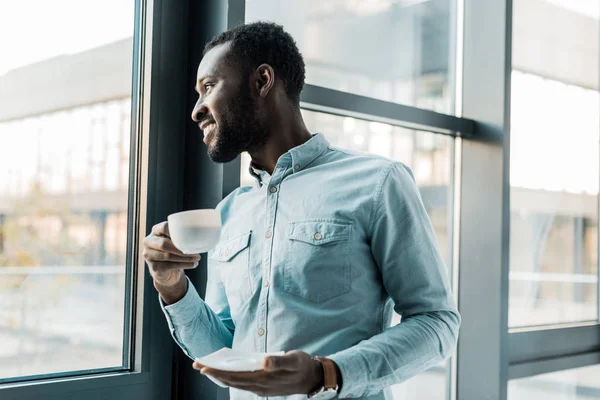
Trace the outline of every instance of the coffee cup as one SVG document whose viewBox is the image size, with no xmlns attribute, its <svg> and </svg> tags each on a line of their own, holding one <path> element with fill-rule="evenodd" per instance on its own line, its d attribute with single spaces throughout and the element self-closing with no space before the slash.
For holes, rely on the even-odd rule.
<svg viewBox="0 0 600 400">
<path fill-rule="evenodd" d="M 213 209 L 200 209 L 176 213 L 168 216 L 168 226 L 171 239 L 176 247 L 185 254 L 198 254 L 205 253 L 212 249 L 219 241 L 221 230 L 221 220 L 220 211 Z"/>
</svg>

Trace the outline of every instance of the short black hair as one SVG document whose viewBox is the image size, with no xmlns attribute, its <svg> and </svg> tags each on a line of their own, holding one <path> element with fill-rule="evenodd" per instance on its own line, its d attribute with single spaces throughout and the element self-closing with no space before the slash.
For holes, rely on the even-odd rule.
<svg viewBox="0 0 600 400">
<path fill-rule="evenodd" d="M 293 37 L 284 30 L 282 26 L 271 22 L 260 21 L 239 26 L 222 33 L 206 44 L 203 54 L 205 54 L 216 46 L 227 43 L 231 45 L 231 55 L 241 62 L 243 67 L 251 70 L 264 63 L 269 64 L 274 70 L 277 77 L 283 82 L 286 93 L 290 99 L 298 103 L 305 79 L 305 63 Z"/>
</svg>

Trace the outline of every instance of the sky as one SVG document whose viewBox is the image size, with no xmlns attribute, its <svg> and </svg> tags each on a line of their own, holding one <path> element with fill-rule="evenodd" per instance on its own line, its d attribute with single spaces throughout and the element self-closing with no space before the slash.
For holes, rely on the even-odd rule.
<svg viewBox="0 0 600 400">
<path fill-rule="evenodd" d="M 104 0 L 100 1 L 80 0 L 0 0 L 0 76 L 13 69 L 60 55 L 75 53 L 132 36 L 134 28 L 134 10 L 135 0 Z"/>
</svg>

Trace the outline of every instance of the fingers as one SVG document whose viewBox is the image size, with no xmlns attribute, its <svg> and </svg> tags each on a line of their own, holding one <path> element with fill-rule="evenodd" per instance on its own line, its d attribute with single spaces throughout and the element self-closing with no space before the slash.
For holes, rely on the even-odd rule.
<svg viewBox="0 0 600 400">
<path fill-rule="evenodd" d="M 286 395 L 303 392 L 304 391 L 292 383 L 297 379 L 297 374 L 282 370 L 272 372 L 263 370 L 248 372 L 237 372 L 217 370 L 207 367 L 196 361 L 193 364 L 193 368 L 200 371 L 201 374 L 210 376 L 230 387 L 252 392 L 262 397 Z M 292 353 L 292 358 L 297 356 Z"/>
<path fill-rule="evenodd" d="M 143 243 L 145 247 L 167 253 L 179 255 L 186 257 L 193 256 L 191 255 L 186 255 L 183 253 L 175 246 L 170 238 L 161 236 L 157 236 L 152 234 L 145 238 Z"/>
<path fill-rule="evenodd" d="M 266 357 L 263 361 L 263 366 L 264 370 L 268 371 L 283 370 L 292 371 L 296 371 L 300 362 L 299 357 L 297 352 L 289 352 L 282 356 L 272 356 Z"/>
<path fill-rule="evenodd" d="M 163 262 L 148 262 L 151 269 L 151 273 L 153 271 L 160 273 L 172 270 L 181 270 L 194 269 L 198 266 L 198 262 L 194 263 L 185 263 Z"/>
<path fill-rule="evenodd" d="M 193 368 L 197 370 L 200 370 L 205 366 L 197 361 L 194 361 L 192 365 Z"/>
<path fill-rule="evenodd" d="M 247 387 L 253 387 L 257 389 L 266 389 L 271 381 L 271 378 L 263 371 L 241 372 L 223 371 L 214 369 L 207 367 L 202 367 L 199 372 L 204 375 L 209 375 L 230 386 L 238 388 Z"/>
<path fill-rule="evenodd" d="M 168 227 L 168 223 L 169 222 L 165 221 L 160 223 L 153 226 L 151 233 L 156 236 L 161 236 L 165 237 L 170 238 L 170 236 Z"/>
<path fill-rule="evenodd" d="M 143 256 L 147 261 L 156 262 L 163 262 L 186 263 L 190 263 L 192 264 L 197 262 L 201 259 L 200 255 L 196 254 L 192 255 L 179 255 L 165 252 L 151 248 L 146 247 L 143 252 Z"/>
</svg>

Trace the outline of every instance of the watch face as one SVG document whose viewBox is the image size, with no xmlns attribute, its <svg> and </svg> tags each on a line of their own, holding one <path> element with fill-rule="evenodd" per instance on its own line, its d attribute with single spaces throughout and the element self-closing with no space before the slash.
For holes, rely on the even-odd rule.
<svg viewBox="0 0 600 400">
<path fill-rule="evenodd" d="M 313 396 L 309 398 L 312 400 L 327 400 L 336 398 L 337 394 L 338 394 L 336 390 L 334 389 L 328 389 L 324 391 L 316 394 Z"/>
</svg>

